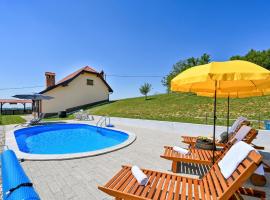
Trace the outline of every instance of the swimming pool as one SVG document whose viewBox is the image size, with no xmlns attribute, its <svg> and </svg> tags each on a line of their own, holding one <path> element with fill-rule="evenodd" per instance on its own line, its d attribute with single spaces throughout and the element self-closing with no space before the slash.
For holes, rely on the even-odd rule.
<svg viewBox="0 0 270 200">
<path fill-rule="evenodd" d="M 119 130 L 98 127 L 90 125 L 84 124 L 54 124 L 50 125 L 44 125 L 20 129 L 14 131 L 15 138 L 19 151 L 25 154 L 30 154 L 47 155 L 47 159 L 51 155 L 79 155 L 92 155 L 92 152 L 105 153 L 103 152 L 114 150 L 114 147 L 119 148 L 123 146 L 127 145 L 127 142 L 130 138 L 130 134 Z M 65 158 L 68 156 L 64 156 Z"/>
</svg>

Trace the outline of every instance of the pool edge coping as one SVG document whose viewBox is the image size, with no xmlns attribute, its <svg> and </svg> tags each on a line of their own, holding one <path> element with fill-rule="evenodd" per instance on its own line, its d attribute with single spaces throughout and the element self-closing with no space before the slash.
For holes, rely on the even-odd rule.
<svg viewBox="0 0 270 200">
<path fill-rule="evenodd" d="M 87 152 L 78 153 L 64 154 L 31 154 L 20 151 L 16 140 L 14 132 L 17 130 L 24 128 L 28 128 L 26 127 L 18 126 L 5 133 L 5 145 L 8 149 L 13 150 L 18 158 L 19 159 L 35 161 L 62 160 L 77 159 L 87 157 L 91 157 L 100 155 L 119 150 L 132 144 L 136 139 L 137 138 L 135 134 L 125 130 L 112 127 L 102 127 L 102 128 L 110 130 L 120 131 L 125 133 L 128 134 L 128 139 L 125 141 L 117 145 L 99 150 Z M 88 123 L 75 121 L 70 122 L 73 123 L 84 124 L 92 126 L 94 125 Z"/>
</svg>

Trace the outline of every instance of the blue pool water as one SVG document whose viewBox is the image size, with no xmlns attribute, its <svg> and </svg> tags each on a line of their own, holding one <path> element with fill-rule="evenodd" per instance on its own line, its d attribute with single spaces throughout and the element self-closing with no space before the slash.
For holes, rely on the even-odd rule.
<svg viewBox="0 0 270 200">
<path fill-rule="evenodd" d="M 102 128 L 97 128 L 96 126 L 92 126 L 83 124 L 54 124 L 52 125 L 38 126 L 27 128 L 22 129 L 15 131 L 15 137 L 19 148 L 21 152 L 36 154 L 57 154 L 76 153 L 93 151 L 98 150 L 109 147 L 114 146 L 123 142 L 128 139 L 128 134 L 120 131 L 113 130 Z"/>
</svg>

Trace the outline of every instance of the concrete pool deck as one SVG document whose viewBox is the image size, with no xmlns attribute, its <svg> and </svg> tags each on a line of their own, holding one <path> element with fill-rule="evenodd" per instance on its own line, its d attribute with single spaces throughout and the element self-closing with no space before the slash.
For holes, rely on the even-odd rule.
<svg viewBox="0 0 270 200">
<path fill-rule="evenodd" d="M 136 141 L 130 145 L 120 150 L 97 156 L 71 160 L 51 161 L 26 161 L 21 163 L 23 167 L 33 183 L 41 198 L 46 200 L 63 199 L 88 199 L 92 200 L 99 199 L 113 199 L 104 193 L 98 190 L 96 186 L 105 184 L 124 164 L 137 165 L 141 167 L 165 171 L 170 170 L 172 163 L 164 159 L 160 158 L 160 154 L 162 154 L 164 145 L 177 145 L 185 147 L 181 142 L 180 135 L 212 135 L 212 125 L 200 125 L 184 123 L 170 122 L 163 122 L 148 120 L 144 120 L 116 118 L 111 118 L 111 123 L 120 129 L 135 133 L 137 137 Z M 255 144 L 266 147 L 262 152 L 267 162 L 270 162 L 270 131 L 259 131 L 259 135 L 255 141 Z M 267 185 L 264 187 L 256 187 L 258 189 L 267 191 L 267 199 L 270 199 L 270 177 L 267 173 Z M 14 126 L 5 126 L 5 133 L 14 128 Z M 217 127 L 217 132 L 219 133 L 226 129 L 224 127 Z M 85 123 L 94 124 L 97 122 L 93 121 Z M 98 121 L 98 116 L 94 118 Z M 248 181 L 247 185 L 251 185 Z"/>
</svg>

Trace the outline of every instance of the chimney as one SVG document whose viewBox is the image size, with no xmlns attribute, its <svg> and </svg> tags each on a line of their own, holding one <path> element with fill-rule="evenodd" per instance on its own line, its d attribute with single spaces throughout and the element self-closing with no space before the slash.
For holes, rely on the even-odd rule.
<svg viewBox="0 0 270 200">
<path fill-rule="evenodd" d="M 45 72 L 46 82 L 46 88 L 47 88 L 51 87 L 55 85 L 55 73 L 49 72 Z"/>
<path fill-rule="evenodd" d="M 100 72 L 100 75 L 103 77 L 101 78 L 106 78 L 104 76 L 105 74 L 103 70 Z"/>
</svg>

